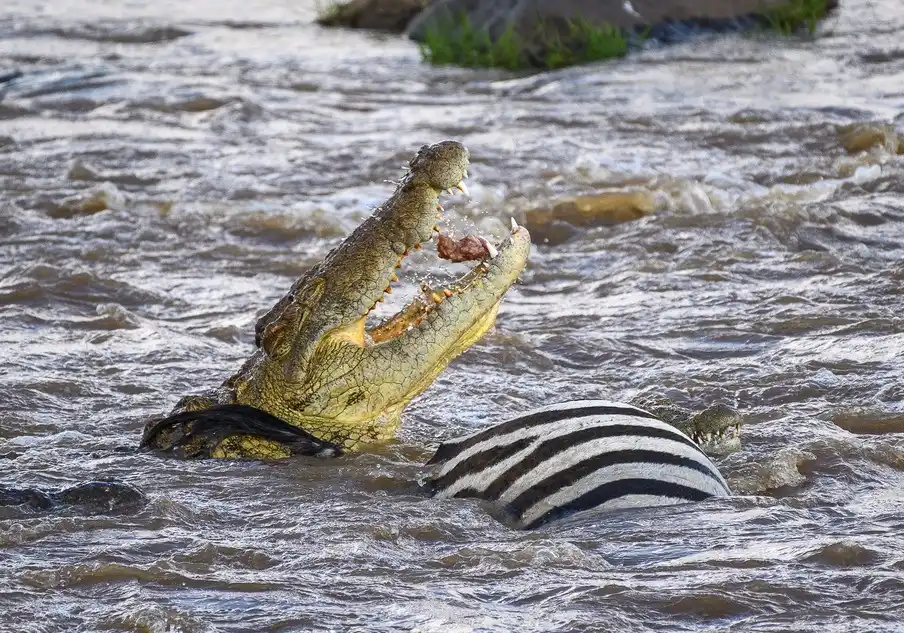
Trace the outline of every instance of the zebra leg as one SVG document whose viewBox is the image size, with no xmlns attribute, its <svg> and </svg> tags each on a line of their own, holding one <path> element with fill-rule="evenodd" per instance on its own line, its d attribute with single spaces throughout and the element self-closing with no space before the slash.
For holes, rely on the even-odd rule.
<svg viewBox="0 0 904 633">
<path fill-rule="evenodd" d="M 240 404 L 215 404 L 195 411 L 193 406 L 164 418 L 151 419 L 145 426 L 140 448 L 155 451 L 181 459 L 216 458 L 266 460 L 284 459 L 295 455 L 338 456 L 344 452 L 340 446 L 322 440 L 262 410 Z"/>
</svg>

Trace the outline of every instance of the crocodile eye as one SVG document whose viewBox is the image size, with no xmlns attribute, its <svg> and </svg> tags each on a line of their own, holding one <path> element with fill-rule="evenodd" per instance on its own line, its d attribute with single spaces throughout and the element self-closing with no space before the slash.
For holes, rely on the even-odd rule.
<svg viewBox="0 0 904 633">
<path fill-rule="evenodd" d="M 311 280 L 296 293 L 288 295 L 289 299 L 280 312 L 274 316 L 268 314 L 258 322 L 257 328 L 256 344 L 263 349 L 270 359 L 279 359 L 288 354 L 300 329 L 309 319 L 315 304 L 319 301 L 323 294 L 325 283 L 323 278 L 318 277 Z"/>
</svg>

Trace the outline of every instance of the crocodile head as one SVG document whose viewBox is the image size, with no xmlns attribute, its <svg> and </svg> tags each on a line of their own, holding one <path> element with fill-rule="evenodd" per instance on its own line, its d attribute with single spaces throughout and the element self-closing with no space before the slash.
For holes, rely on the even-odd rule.
<svg viewBox="0 0 904 633">
<path fill-rule="evenodd" d="M 740 431 L 744 421 L 741 415 L 734 409 L 726 405 L 717 403 L 694 415 L 683 424 L 675 425 L 684 430 L 701 448 L 704 452 L 711 456 L 723 456 L 737 451 L 741 449 Z"/>
<path fill-rule="evenodd" d="M 650 412 L 665 422 L 674 426 L 686 434 L 707 454 L 712 457 L 720 457 L 740 450 L 741 445 L 740 433 L 744 420 L 738 411 L 721 403 L 716 403 L 697 413 L 677 404 L 668 398 L 652 395 L 636 397 L 631 403 Z"/>
<path fill-rule="evenodd" d="M 400 313 L 369 329 L 365 318 L 390 289 L 405 256 L 438 234 L 439 196 L 445 190 L 464 187 L 470 152 L 458 142 L 446 141 L 420 148 L 392 196 L 335 249 L 293 285 L 289 293 L 259 320 L 256 329 L 257 351 L 212 399 L 190 397 L 177 404 L 177 412 L 193 410 L 216 403 L 244 404 L 261 409 L 317 437 L 352 451 L 364 444 L 386 440 L 395 435 L 403 408 L 429 385 L 450 361 L 480 339 L 493 325 L 502 297 L 524 268 L 531 245 L 527 230 L 514 224 L 511 233 L 487 257 L 447 287 L 417 295 Z"/>
</svg>

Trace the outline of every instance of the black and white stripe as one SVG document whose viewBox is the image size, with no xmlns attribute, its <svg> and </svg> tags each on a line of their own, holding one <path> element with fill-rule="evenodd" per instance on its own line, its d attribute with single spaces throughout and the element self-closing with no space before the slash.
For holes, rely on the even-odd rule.
<svg viewBox="0 0 904 633">
<path fill-rule="evenodd" d="M 485 430 L 442 443 L 428 464 L 437 468 L 426 484 L 436 497 L 474 497 L 498 503 L 510 513 L 521 527 L 531 529 L 557 518 L 593 508 L 608 510 L 630 507 L 676 504 L 731 494 L 728 486 L 716 467 L 691 439 L 676 428 L 659 420 L 651 413 L 630 405 L 607 401 L 585 400 L 560 403 L 534 410 Z"/>
</svg>

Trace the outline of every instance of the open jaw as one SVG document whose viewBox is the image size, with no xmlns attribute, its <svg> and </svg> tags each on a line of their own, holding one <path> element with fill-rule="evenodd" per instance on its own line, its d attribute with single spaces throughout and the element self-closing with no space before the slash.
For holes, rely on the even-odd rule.
<svg viewBox="0 0 904 633">
<path fill-rule="evenodd" d="M 512 220 L 512 232 L 497 245 L 482 237 L 475 238 L 483 244 L 484 257 L 476 258 L 477 263 L 468 272 L 444 286 L 435 288 L 424 282 L 420 282 L 420 292 L 398 312 L 372 327 L 364 329 L 364 346 L 377 345 L 398 338 L 432 320 L 442 318 L 444 311 L 453 311 L 462 295 L 476 292 L 480 289 L 487 290 L 496 301 L 483 307 L 490 309 L 496 306 L 510 283 L 509 279 L 523 268 L 524 260 L 520 255 L 524 252 L 524 245 L 530 241 L 527 231 Z M 383 299 L 382 295 L 365 314 L 365 318 Z M 392 288 L 388 287 L 385 293 L 392 293 Z M 479 316 L 471 313 L 472 318 Z M 460 314 L 456 318 L 465 316 Z"/>
<path fill-rule="evenodd" d="M 326 295 L 318 310 L 326 317 L 323 334 L 330 338 L 344 340 L 367 349 L 411 335 L 419 329 L 434 325 L 449 346 L 463 334 L 460 325 L 476 323 L 494 309 L 525 266 L 530 242 L 528 231 L 514 222 L 508 235 L 497 245 L 482 237 L 469 236 L 457 243 L 441 235 L 438 222 L 442 219 L 441 193 L 457 190 L 469 195 L 465 182 L 469 162 L 469 151 L 454 140 L 420 148 L 393 195 L 332 252 L 325 258 L 321 268 L 328 283 L 335 291 Z M 366 318 L 393 290 L 392 284 L 399 281 L 398 272 L 410 251 L 421 249 L 424 242 L 436 241 L 439 257 L 453 261 L 476 261 L 470 271 L 444 287 L 432 288 L 422 282 L 421 291 L 400 312 L 367 329 Z M 454 321 L 460 327 L 447 327 Z"/>
<path fill-rule="evenodd" d="M 391 196 L 319 262 L 307 271 L 255 325 L 255 351 L 236 372 L 215 389 L 181 398 L 170 415 L 147 426 L 141 445 L 169 451 L 191 443 L 190 455 L 271 459 L 305 451 L 321 441 L 350 450 L 391 439 L 399 427 L 403 408 L 429 385 L 448 364 L 482 337 L 493 325 L 503 297 L 525 267 L 530 249 L 530 234 L 516 223 L 499 245 L 473 236 L 457 243 L 443 240 L 439 255 L 454 261 L 477 260 L 474 268 L 444 288 L 422 290 L 402 311 L 367 330 L 367 316 L 389 291 L 408 252 L 439 236 L 440 193 L 455 189 L 468 193 L 464 182 L 469 164 L 469 152 L 460 142 L 444 141 L 419 148 Z M 303 432 L 306 439 L 299 445 L 298 435 Z"/>
<path fill-rule="evenodd" d="M 739 450 L 741 445 L 740 435 L 741 429 L 741 422 L 732 422 L 721 428 L 713 429 L 692 429 L 689 434 L 692 440 L 707 454 L 713 456 L 722 456 Z"/>
<path fill-rule="evenodd" d="M 632 404 L 653 414 L 663 421 L 677 428 L 684 433 L 706 453 L 711 457 L 720 457 L 741 450 L 741 429 L 745 422 L 744 417 L 736 409 L 721 402 L 714 403 L 701 410 L 695 412 L 668 399 L 660 396 L 646 395 L 632 399 Z"/>
<path fill-rule="evenodd" d="M 334 380 L 330 388 L 333 393 L 342 394 L 351 390 L 368 395 L 361 408 L 348 406 L 339 399 L 339 409 L 332 409 L 334 416 L 358 427 L 367 426 L 379 440 L 392 436 L 400 423 L 400 412 L 413 398 L 426 389 L 452 360 L 476 343 L 494 325 L 497 313 L 504 296 L 525 266 L 530 250 L 530 235 L 526 229 L 513 223 L 512 230 L 498 246 L 490 246 L 485 257 L 464 275 L 442 288 L 434 289 L 422 284 L 422 290 L 401 311 L 369 329 L 364 328 L 367 311 L 359 318 L 361 338 L 351 342 L 344 336 L 338 337 L 352 343 L 345 357 L 355 369 Z M 335 334 L 327 338 L 335 340 Z"/>
<path fill-rule="evenodd" d="M 291 288 L 290 292 L 258 324 L 260 354 L 229 384 L 235 384 L 236 401 L 253 405 L 327 440 L 352 447 L 364 442 L 382 441 L 395 435 L 403 408 L 429 385 L 452 360 L 476 342 L 492 327 L 502 299 L 525 266 L 530 250 L 530 234 L 516 223 L 498 246 L 474 236 L 457 243 L 446 238 L 439 249 L 440 256 L 457 261 L 478 260 L 469 272 L 443 288 L 422 287 L 422 292 L 398 313 L 367 330 L 367 317 L 398 280 L 397 272 L 408 253 L 439 237 L 440 194 L 456 188 L 466 193 L 464 182 L 469 164 L 468 149 L 453 140 L 421 147 L 391 197 Z"/>
</svg>

